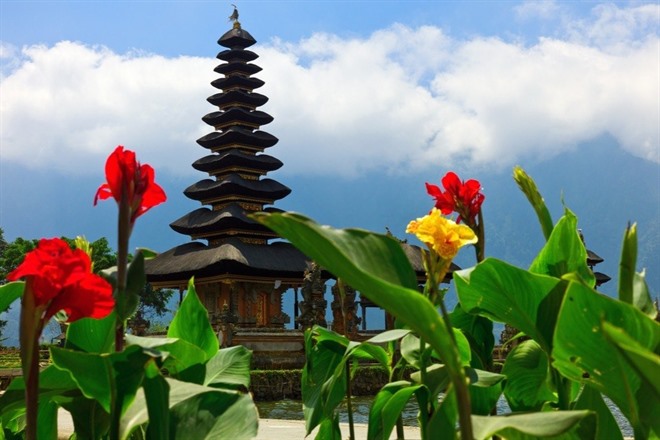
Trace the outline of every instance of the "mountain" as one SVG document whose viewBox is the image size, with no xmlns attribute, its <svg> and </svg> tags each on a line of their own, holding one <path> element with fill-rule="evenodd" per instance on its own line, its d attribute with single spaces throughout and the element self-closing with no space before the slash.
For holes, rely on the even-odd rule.
<svg viewBox="0 0 660 440">
<path fill-rule="evenodd" d="M 607 295 L 616 296 L 621 241 L 628 222 L 637 222 L 639 243 L 637 269 L 647 268 L 647 281 L 654 298 L 660 294 L 660 165 L 634 157 L 625 152 L 610 137 L 604 136 L 596 140 L 577 146 L 574 150 L 543 161 L 530 159 L 519 164 L 535 179 L 555 222 L 563 214 L 562 202 L 577 215 L 588 248 L 605 259 L 596 269 L 613 278 L 600 289 Z M 292 194 L 276 204 L 279 208 L 303 213 L 321 223 L 339 227 L 357 227 L 384 233 L 388 227 L 398 238 L 415 239 L 404 232 L 408 222 L 427 213 L 433 204 L 424 187 L 425 182 L 437 183 L 448 169 L 439 164 L 437 168 L 407 175 L 369 173 L 351 179 L 339 178 L 332 175 L 306 176 L 287 174 L 285 164 L 283 169 L 274 174 L 275 178 L 292 189 Z M 116 239 L 115 225 L 116 207 L 111 200 L 92 207 L 93 194 L 103 178 L 56 175 L 3 165 L 0 175 L 0 223 L 8 242 L 19 236 L 26 238 L 85 235 L 92 241 L 105 235 L 113 244 Z M 483 205 L 486 229 L 486 254 L 526 268 L 543 245 L 544 240 L 534 212 L 513 180 L 511 170 L 455 169 L 462 179 L 476 178 L 482 183 L 486 199 Z M 204 176 L 194 173 L 182 177 L 159 173 L 156 178 L 168 194 L 168 202 L 153 209 L 138 220 L 131 241 L 131 247 L 144 246 L 161 252 L 190 239 L 169 229 L 169 223 L 199 206 L 182 195 L 183 189 Z M 16 343 L 17 306 L 2 319 L 10 319 L 4 335 L 11 337 L 5 344 Z M 463 250 L 456 261 L 462 268 L 474 264 L 473 251 Z M 371 309 L 368 319 L 370 326 L 382 325 L 382 314 Z M 289 291 L 285 296 L 285 313 L 293 315 L 293 294 Z"/>
</svg>

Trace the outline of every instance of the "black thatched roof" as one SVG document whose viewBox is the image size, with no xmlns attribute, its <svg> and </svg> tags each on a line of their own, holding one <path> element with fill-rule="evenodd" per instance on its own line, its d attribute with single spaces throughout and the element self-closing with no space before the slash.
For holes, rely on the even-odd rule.
<svg viewBox="0 0 660 440">
<path fill-rule="evenodd" d="M 257 42 L 250 34 L 250 33 L 244 30 L 239 27 L 235 27 L 228 31 L 220 37 L 217 43 L 222 46 L 232 49 L 243 49 L 253 45 Z"/>
<path fill-rule="evenodd" d="M 236 50 L 231 49 L 227 49 L 220 52 L 216 55 L 216 58 L 225 61 L 240 60 L 246 62 L 252 61 L 258 58 L 258 55 L 252 51 L 240 49 Z"/>
<path fill-rule="evenodd" d="M 235 62 L 223 63 L 214 68 L 215 72 L 226 75 L 236 74 L 240 74 L 251 75 L 259 72 L 263 69 L 255 64 L 239 61 Z"/>
<path fill-rule="evenodd" d="M 595 266 L 595 265 L 604 261 L 604 259 L 592 251 L 587 249 L 587 264 L 591 267 Z"/>
<path fill-rule="evenodd" d="M 265 104 L 268 100 L 267 96 L 254 92 L 247 92 L 243 90 L 231 90 L 229 91 L 215 94 L 207 98 L 207 101 L 213 105 L 220 107 L 232 105 L 259 107 Z"/>
<path fill-rule="evenodd" d="M 222 131 L 216 131 L 208 134 L 198 139 L 197 143 L 205 148 L 212 149 L 217 149 L 227 145 L 233 148 L 238 144 L 244 147 L 256 147 L 260 150 L 271 147 L 278 142 L 278 138 L 265 131 L 258 130 L 254 131 L 240 127 L 235 126 L 229 127 Z"/>
<path fill-rule="evenodd" d="M 264 173 L 278 169 L 284 164 L 273 156 L 262 154 L 257 155 L 245 153 L 237 149 L 232 149 L 220 154 L 214 154 L 208 155 L 194 162 L 192 167 L 200 171 L 211 172 L 238 167 L 245 169 L 250 169 Z"/>
<path fill-rule="evenodd" d="M 211 84 L 215 88 L 223 90 L 226 89 L 238 88 L 247 90 L 251 90 L 256 89 L 263 86 L 265 82 L 257 78 L 246 77 L 235 75 L 237 76 L 232 76 L 220 78 L 212 81 Z"/>
<path fill-rule="evenodd" d="M 206 123 L 213 126 L 226 126 L 232 124 L 244 125 L 249 124 L 259 126 L 267 124 L 273 121 L 273 117 L 262 111 L 255 110 L 253 111 L 242 108 L 233 107 L 225 111 L 218 111 L 207 114 L 201 119 Z"/>
<path fill-rule="evenodd" d="M 193 242 L 181 245 L 159 255 L 155 258 L 145 262 L 145 268 L 149 282 L 155 283 L 172 282 L 185 282 L 192 276 L 198 278 L 221 277 L 234 278 L 247 277 L 268 279 L 272 280 L 293 279 L 302 281 L 308 259 L 291 244 L 283 242 L 277 242 L 265 245 L 248 244 L 236 238 L 231 238 L 218 246 L 208 246 L 199 242 Z"/>
<path fill-rule="evenodd" d="M 305 271 L 309 266 L 310 259 L 288 242 L 279 242 L 263 245 L 245 243 L 237 238 L 229 238 L 220 245 L 208 246 L 199 242 L 192 242 L 175 247 L 150 260 L 145 261 L 145 269 L 148 281 L 154 283 L 184 285 L 193 275 L 198 279 L 223 277 L 227 279 L 248 278 L 266 280 L 285 280 L 302 283 Z M 423 266 L 420 247 L 402 243 L 402 247 L 417 275 L 420 285 L 425 281 L 425 271 Z M 452 273 L 461 268 L 452 263 L 450 271 L 444 281 L 449 282 Z M 322 277 L 329 278 L 335 277 L 325 270 Z"/>
<path fill-rule="evenodd" d="M 261 236 L 273 238 L 278 235 L 262 224 L 248 217 L 246 212 L 238 203 L 232 203 L 217 210 L 214 210 L 204 207 L 195 210 L 175 221 L 170 224 L 171 228 L 180 233 L 190 235 L 207 235 L 215 232 L 232 231 L 237 231 L 251 233 L 255 233 Z M 274 208 L 266 208 L 264 212 L 282 212 L 281 210 Z"/>
<path fill-rule="evenodd" d="M 220 199 L 228 197 L 242 197 L 252 199 L 262 199 L 269 202 L 286 197 L 291 191 L 288 187 L 272 179 L 251 180 L 243 178 L 237 174 L 231 174 L 219 180 L 204 179 L 188 187 L 184 192 L 187 197 L 194 200 L 202 201 L 212 199 Z"/>
</svg>

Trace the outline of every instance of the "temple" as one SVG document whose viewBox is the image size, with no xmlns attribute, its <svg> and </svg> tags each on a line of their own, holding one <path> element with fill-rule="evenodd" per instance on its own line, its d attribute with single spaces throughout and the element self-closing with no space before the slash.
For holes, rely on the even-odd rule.
<svg viewBox="0 0 660 440">
<path fill-rule="evenodd" d="M 289 188 L 265 175 L 283 166 L 282 162 L 263 152 L 277 144 L 278 138 L 260 128 L 274 120 L 271 116 L 258 109 L 268 101 L 267 97 L 254 91 L 265 83 L 253 76 L 263 69 L 252 62 L 258 58 L 257 54 L 247 49 L 257 42 L 240 24 L 237 11 L 232 15 L 233 27 L 217 41 L 223 48 L 216 56 L 222 62 L 213 70 L 222 76 L 210 84 L 219 91 L 206 100 L 218 108 L 201 119 L 214 130 L 196 141 L 210 153 L 191 164 L 195 169 L 209 176 L 184 189 L 185 196 L 203 205 L 169 224 L 174 231 L 189 236 L 191 241 L 169 250 L 146 262 L 147 278 L 154 288 L 178 289 L 181 295 L 194 275 L 197 293 L 208 310 L 210 319 L 220 338 L 223 346 L 241 344 L 253 350 L 253 364 L 259 368 L 300 366 L 304 360 L 301 331 L 316 324 L 326 325 L 326 283 L 332 276 L 313 263 L 289 243 L 279 240 L 274 232 L 249 217 L 250 212 L 280 212 L 272 205 L 292 192 Z M 356 339 L 362 322 L 362 331 L 366 330 L 366 309 L 375 305 L 364 298 L 360 300 L 350 286 L 345 286 L 344 315 L 341 310 L 339 286 L 332 289 L 334 301 L 330 305 L 333 317 L 332 328 Z M 422 282 L 425 277 L 419 248 L 401 243 Z M 282 295 L 291 288 L 294 292 L 293 318 L 283 310 Z M 291 323 L 293 330 L 285 331 L 286 323 Z M 391 325 L 391 317 L 386 315 L 386 326 Z M 358 317 L 358 305 L 362 311 L 362 318 Z M 297 301 L 300 292 L 303 300 Z"/>
</svg>

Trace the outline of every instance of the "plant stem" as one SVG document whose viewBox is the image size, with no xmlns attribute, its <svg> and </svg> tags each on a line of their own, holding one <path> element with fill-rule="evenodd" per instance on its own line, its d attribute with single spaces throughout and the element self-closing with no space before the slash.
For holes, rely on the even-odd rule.
<svg viewBox="0 0 660 440">
<path fill-rule="evenodd" d="M 130 214 L 130 206 L 123 196 L 119 204 L 118 225 L 118 241 L 117 264 L 117 282 L 115 295 L 115 299 L 117 304 L 121 305 L 117 311 L 117 316 L 115 336 L 115 351 L 119 352 L 123 350 L 124 342 L 124 327 L 126 308 L 126 300 L 125 295 L 127 279 L 128 251 L 128 245 L 131 231 Z"/>
<path fill-rule="evenodd" d="M 20 331 L 19 335 L 21 348 L 20 353 L 22 370 L 25 382 L 26 420 L 26 428 L 25 435 L 27 440 L 36 440 L 37 434 L 38 401 L 39 383 L 39 346 L 38 342 L 43 326 L 41 316 L 44 310 L 37 307 L 32 289 L 32 280 L 28 277 L 21 302 Z"/>
<path fill-rule="evenodd" d="M 352 407 L 351 394 L 352 393 L 351 386 L 350 368 L 350 364 L 347 362 L 345 365 L 345 370 L 347 385 L 346 391 L 347 403 L 347 411 L 349 427 L 349 437 L 351 440 L 355 440 L 354 424 L 353 419 Z"/>
</svg>

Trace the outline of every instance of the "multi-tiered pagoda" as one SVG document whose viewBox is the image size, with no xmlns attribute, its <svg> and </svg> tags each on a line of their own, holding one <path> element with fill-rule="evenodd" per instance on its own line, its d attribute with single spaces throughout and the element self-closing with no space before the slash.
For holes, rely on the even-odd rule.
<svg viewBox="0 0 660 440">
<path fill-rule="evenodd" d="M 274 118 L 258 109 L 268 101 L 267 97 L 254 91 L 265 83 L 251 76 L 263 69 L 252 63 L 259 55 L 246 49 L 257 42 L 232 15 L 234 26 L 217 41 L 224 48 L 216 57 L 223 62 L 213 70 L 223 76 L 210 83 L 220 91 L 206 99 L 219 109 L 201 118 L 215 130 L 196 141 L 210 153 L 193 163 L 194 168 L 209 176 L 188 187 L 183 193 L 189 198 L 200 202 L 202 206 L 170 224 L 172 229 L 195 240 L 163 253 L 147 263 L 147 279 L 156 287 L 185 289 L 189 279 L 194 276 L 197 291 L 215 323 L 222 322 L 245 328 L 281 328 L 291 319 L 282 310 L 282 293 L 288 289 L 302 285 L 307 262 L 305 256 L 287 242 L 268 242 L 277 237 L 275 233 L 249 217 L 249 213 L 280 211 L 270 205 L 288 195 L 291 189 L 265 175 L 281 167 L 283 162 L 262 152 L 278 143 L 278 138 L 260 129 Z"/>
</svg>

